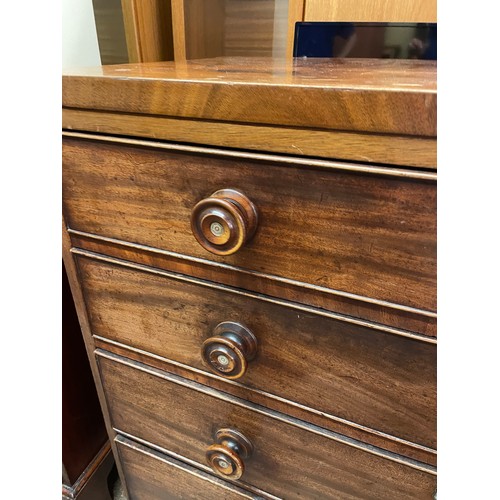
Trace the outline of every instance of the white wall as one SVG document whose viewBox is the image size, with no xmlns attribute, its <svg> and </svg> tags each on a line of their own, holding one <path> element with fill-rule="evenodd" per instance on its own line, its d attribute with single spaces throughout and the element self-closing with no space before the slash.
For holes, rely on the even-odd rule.
<svg viewBox="0 0 500 500">
<path fill-rule="evenodd" d="M 62 68 L 74 67 L 97 66 L 101 65 L 95 22 L 93 11 L 92 0 L 62 0 Z"/>
</svg>

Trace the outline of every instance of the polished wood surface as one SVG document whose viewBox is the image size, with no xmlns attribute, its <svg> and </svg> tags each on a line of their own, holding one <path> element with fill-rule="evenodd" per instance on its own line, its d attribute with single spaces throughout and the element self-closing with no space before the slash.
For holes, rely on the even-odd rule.
<svg viewBox="0 0 500 500">
<path fill-rule="evenodd" d="M 342 60 L 298 59 L 291 65 L 279 59 L 261 58 L 215 58 L 178 64 L 167 62 L 110 66 L 71 72 L 63 76 L 63 106 L 67 108 L 91 109 L 163 116 L 299 127 L 391 134 L 436 137 L 436 65 L 434 61 L 348 59 Z"/>
<path fill-rule="evenodd" d="M 98 85 L 105 80 L 114 80 L 118 89 L 119 81 L 127 82 L 137 78 L 142 85 L 156 82 L 160 92 L 168 88 L 168 84 L 176 81 L 184 86 L 186 90 L 210 83 L 223 85 L 231 84 L 238 86 L 244 83 L 250 90 L 259 87 L 265 88 L 274 86 L 301 87 L 304 93 L 316 88 L 325 88 L 334 92 L 341 89 L 363 91 L 387 97 L 389 92 L 402 92 L 419 95 L 428 94 L 431 104 L 437 93 L 436 70 L 436 61 L 413 60 L 351 59 L 336 60 L 316 58 L 296 58 L 291 66 L 281 59 L 252 57 L 221 57 L 208 59 L 191 61 L 184 65 L 178 65 L 173 62 L 163 62 L 64 69 L 63 74 L 64 90 L 63 97 L 67 99 L 76 98 L 75 92 L 77 82 L 84 78 L 89 86 L 98 86 L 100 91 L 105 91 Z M 92 109 L 98 109 L 97 105 L 103 101 L 103 94 L 95 96 L 96 101 Z M 132 112 L 137 103 L 132 100 L 127 111 Z M 426 120 L 430 117 L 433 109 L 428 109 Z M 63 101 L 63 106 L 69 106 L 69 102 Z"/>
<path fill-rule="evenodd" d="M 394 178 L 390 176 L 355 175 L 341 171 L 325 171 L 308 168 L 283 167 L 264 162 L 238 161 L 229 158 L 192 155 L 106 143 L 65 139 L 63 155 L 64 206 L 70 228 L 216 261 L 353 294 L 362 300 L 371 299 L 392 304 L 397 308 L 410 308 L 433 312 L 436 306 L 436 185 L 432 181 Z M 219 189 L 229 187 L 242 190 L 257 207 L 260 221 L 254 238 L 234 255 L 219 257 L 204 250 L 194 238 L 189 223 L 192 209 L 201 200 Z M 208 169 L 211 177 L 204 176 Z"/>
<path fill-rule="evenodd" d="M 223 391 L 228 391 L 227 384 L 231 385 L 231 392 L 242 398 L 291 415 L 376 446 L 432 465 L 436 465 L 436 451 L 392 436 L 389 440 L 387 435 L 379 431 L 344 420 L 324 412 L 279 397 L 265 391 L 255 389 L 237 381 L 224 379 L 211 373 L 151 354 L 138 348 L 102 337 L 96 336 L 94 340 L 96 346 L 145 363 Z M 249 297 L 260 301 L 278 305 L 294 310 L 299 314 L 306 313 L 343 321 L 354 325 L 367 326 L 372 330 L 385 332 L 429 343 L 436 345 L 436 340 L 428 337 L 419 336 L 404 330 L 397 330 L 373 323 L 368 324 L 350 316 L 343 316 L 316 308 L 310 308 L 300 303 L 290 302 L 244 290 L 233 289 L 233 293 L 243 297 Z M 141 271 L 145 271 L 179 281 L 205 286 L 227 292 L 227 288 L 214 282 L 210 283 L 185 275 L 143 267 L 142 265 L 74 248 L 71 253 L 102 262 L 114 264 Z"/>
<path fill-rule="evenodd" d="M 114 144 L 122 144 L 128 146 L 136 146 L 168 151 L 198 154 L 209 156 L 217 155 L 222 157 L 249 160 L 265 161 L 290 166 L 299 166 L 324 170 L 339 170 L 351 172 L 370 174 L 379 174 L 385 176 L 437 181 L 437 173 L 432 170 L 420 168 L 416 170 L 409 165 L 397 166 L 378 164 L 346 162 L 333 159 L 312 158 L 294 155 L 279 155 L 266 152 L 235 149 L 219 148 L 211 146 L 160 141 L 152 139 L 146 140 L 140 138 L 113 136 L 76 131 L 63 130 L 62 134 L 63 138 L 88 140 Z"/>
<path fill-rule="evenodd" d="M 174 253 L 120 240 L 113 239 L 73 230 L 69 230 L 74 247 L 78 247 L 78 251 L 103 254 L 113 258 L 123 259 L 169 272 L 180 273 L 184 275 L 197 277 L 214 282 L 254 291 L 258 293 L 300 303 L 307 306 L 312 306 L 351 317 L 352 321 L 363 323 L 365 321 L 372 323 L 372 328 L 393 331 L 397 334 L 418 338 L 422 335 L 433 337 L 437 336 L 436 313 L 421 315 L 418 311 L 395 309 L 388 304 L 377 302 L 366 302 L 358 300 L 355 297 L 325 288 L 270 276 L 256 271 L 243 270 L 230 265 Z"/>
<path fill-rule="evenodd" d="M 344 22 L 398 22 L 433 23 L 437 22 L 437 0 L 420 0 L 416 2 L 397 0 L 358 0 L 354 1 L 336 0 L 305 0 L 304 21 L 309 22 L 327 21 Z"/>
<path fill-rule="evenodd" d="M 144 115 L 132 115 L 114 112 L 82 110 L 65 108 L 63 112 L 63 128 L 69 130 L 81 130 L 126 136 L 132 136 L 188 143 L 194 139 L 201 144 L 259 151 L 265 150 L 270 152 L 349 160 L 365 163 L 379 163 L 392 165 L 436 169 L 437 165 L 436 139 L 411 136 L 390 136 L 382 134 L 359 134 L 351 132 L 313 129 L 298 129 L 286 127 L 242 124 Z"/>
<path fill-rule="evenodd" d="M 130 484 L 130 496 L 135 500 L 164 500 L 168 498 L 177 498 L 199 500 L 202 491 L 204 500 L 212 500 L 252 499 L 257 498 L 253 494 L 234 485 L 212 476 L 202 471 L 137 443 L 119 435 L 116 439 L 121 460 Z"/>
<path fill-rule="evenodd" d="M 317 410 L 312 410 L 307 407 L 273 395 L 264 391 L 258 391 L 236 381 L 228 381 L 182 364 L 169 361 L 157 356 L 153 357 L 141 350 L 99 337 L 95 338 L 96 347 L 111 353 L 137 361 L 158 369 L 204 385 L 211 388 L 236 396 L 244 400 L 290 416 L 342 435 L 347 438 L 351 438 L 361 442 L 412 460 L 435 467 L 437 463 L 437 456 L 436 451 L 401 439 L 392 438 L 388 439 L 386 434 L 372 429 L 351 423 Z M 232 386 L 228 393 L 228 384 Z"/>
<path fill-rule="evenodd" d="M 429 498 L 435 489 L 435 477 L 432 469 L 411 463 L 401 463 L 397 457 L 381 454 L 356 442 L 349 442 L 308 425 L 279 415 L 274 415 L 262 408 L 253 407 L 249 404 L 176 377 L 100 352 L 99 365 L 107 389 L 107 398 L 116 428 L 200 464 L 204 464 L 206 447 L 212 444 L 215 431 L 223 425 L 241 431 L 253 444 L 254 452 L 246 464 L 245 474 L 239 482 L 260 487 L 271 494 L 287 498 Z"/>
<path fill-rule="evenodd" d="M 85 295 L 94 335 L 119 342 L 188 366 L 207 371 L 201 353 L 202 344 L 210 338 L 220 321 L 241 322 L 256 336 L 259 351 L 240 381 L 249 387 L 264 391 L 378 431 L 432 448 L 436 445 L 436 398 L 435 345 L 380 332 L 311 314 L 297 312 L 282 306 L 209 288 L 167 279 L 163 277 L 79 258 L 78 262 L 85 289 Z M 325 394 L 335 395 L 326 399 Z"/>
<path fill-rule="evenodd" d="M 213 497 L 231 498 L 247 492 L 251 498 L 433 498 L 436 482 L 436 213 L 436 63 L 423 61 L 307 60 L 219 58 L 176 63 L 135 64 L 75 71 L 63 78 L 63 194 L 65 259 L 72 267 L 71 278 L 86 342 L 119 469 L 130 498 Z M 255 235 L 245 238 L 253 229 L 237 200 L 228 200 L 230 212 L 221 215 L 220 208 L 203 204 L 197 241 L 194 206 L 221 190 L 242 192 L 256 208 Z M 242 245 L 231 255 L 218 255 L 205 249 L 200 234 L 218 244 L 237 227 Z"/>
</svg>

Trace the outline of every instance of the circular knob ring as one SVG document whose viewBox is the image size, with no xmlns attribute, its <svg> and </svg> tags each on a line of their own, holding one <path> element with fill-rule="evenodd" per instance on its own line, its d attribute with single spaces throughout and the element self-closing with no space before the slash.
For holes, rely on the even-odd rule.
<svg viewBox="0 0 500 500">
<path fill-rule="evenodd" d="M 243 351 L 236 346 L 233 341 L 221 336 L 217 336 L 206 340 L 203 344 L 202 349 L 202 356 L 207 361 L 210 368 L 217 373 L 231 379 L 241 377 L 246 371 L 248 364 Z"/>
<path fill-rule="evenodd" d="M 206 452 L 206 458 L 208 463 L 213 470 L 222 477 L 235 480 L 240 479 L 245 470 L 245 465 L 243 460 L 249 458 L 253 452 L 253 445 L 245 436 L 235 429 L 224 428 L 217 431 L 215 435 L 216 444 L 211 445 Z"/>
<path fill-rule="evenodd" d="M 234 189 L 223 189 L 215 192 L 209 197 L 198 202 L 193 209 L 191 215 L 191 227 L 193 234 L 202 247 L 211 252 L 218 255 L 229 255 L 237 251 L 253 237 L 257 226 L 258 216 L 255 205 L 242 193 Z"/>
<path fill-rule="evenodd" d="M 257 340 L 253 333 L 244 326 L 239 323 L 229 322 L 222 322 L 215 327 L 214 332 L 214 336 L 208 339 L 203 343 L 201 351 L 202 358 L 206 365 L 215 373 L 229 379 L 236 379 L 242 377 L 245 373 L 248 366 L 248 362 L 255 358 L 257 351 Z"/>
<path fill-rule="evenodd" d="M 214 444 L 209 447 L 206 453 L 206 457 L 209 465 L 216 473 L 225 478 L 237 480 L 240 479 L 244 472 L 245 468 L 243 460 L 233 451 L 222 445 Z"/>
<path fill-rule="evenodd" d="M 240 249 L 247 237 L 247 233 L 244 219 L 237 206 L 225 199 L 212 196 L 199 202 L 193 209 L 192 220 L 197 227 L 194 228 L 193 233 L 199 243 L 211 252 L 225 255 L 229 253 L 233 253 Z M 220 234 L 214 231 L 214 227 L 217 223 L 223 228 Z"/>
</svg>

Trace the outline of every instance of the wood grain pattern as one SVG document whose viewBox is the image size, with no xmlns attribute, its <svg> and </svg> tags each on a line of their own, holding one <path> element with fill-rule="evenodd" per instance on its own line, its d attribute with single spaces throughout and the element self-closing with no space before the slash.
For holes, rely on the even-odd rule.
<svg viewBox="0 0 500 500">
<path fill-rule="evenodd" d="M 263 410 L 251 409 L 242 400 L 239 406 L 226 400 L 193 390 L 194 384 L 133 363 L 136 369 L 130 367 L 130 362 L 100 352 L 100 369 L 107 388 L 107 395 L 115 427 L 201 464 L 205 462 L 205 449 L 212 444 L 215 431 L 222 427 L 234 428 L 245 434 L 254 445 L 254 453 L 247 464 L 245 474 L 239 482 L 256 486 L 274 495 L 289 498 L 344 498 L 348 499 L 429 498 L 434 490 L 435 478 L 431 471 L 396 462 L 363 449 L 352 443 L 333 440 L 315 432 L 312 426 L 307 430 L 270 416 Z"/>
<path fill-rule="evenodd" d="M 138 63 L 173 60 L 172 20 L 172 15 L 169 1 L 163 0 L 121 0 L 129 60 L 133 63 Z"/>
<path fill-rule="evenodd" d="M 258 352 L 241 381 L 244 385 L 261 390 L 361 425 L 423 445 L 434 448 L 436 427 L 436 349 L 434 345 L 402 338 L 353 325 L 287 309 L 276 305 L 223 292 L 79 258 L 79 265 L 85 289 L 85 296 L 94 334 L 209 372 L 202 361 L 201 348 L 204 341 L 212 336 L 215 326 L 222 321 L 233 321 L 245 324 L 257 338 Z M 335 395 L 325 399 L 325 394 Z"/>
<path fill-rule="evenodd" d="M 90 365 L 106 428 L 114 456 L 117 456 L 114 440 L 115 434 L 111 424 L 105 398 L 102 381 L 99 375 L 96 359 L 94 355 L 95 346 L 93 340 L 89 320 L 87 314 L 81 286 L 75 261 L 70 252 L 71 244 L 69 236 L 67 232 L 67 225 L 63 215 L 62 222 L 62 256 L 74 302 L 85 344 L 86 350 Z M 125 491 L 127 491 L 126 480 L 119 462 L 116 465 Z"/>
<path fill-rule="evenodd" d="M 189 143 L 194 140 L 198 143 L 207 145 L 308 156 L 349 160 L 366 163 L 378 163 L 437 169 L 437 143 L 436 139 L 410 136 L 390 136 L 382 134 L 366 134 L 313 129 L 301 129 L 271 126 L 265 126 L 198 120 L 180 119 L 165 117 L 70 109 L 63 109 L 63 128 L 69 130 L 79 130 L 119 135 L 150 138 Z"/>
<path fill-rule="evenodd" d="M 308 286 L 304 283 L 282 280 L 261 273 L 241 270 L 225 264 L 160 250 L 123 241 L 106 238 L 70 230 L 73 245 L 81 250 L 109 256 L 171 272 L 180 273 L 186 276 L 193 276 L 214 282 L 250 290 L 267 296 L 276 297 L 338 313 L 372 323 L 374 328 L 388 329 L 397 329 L 400 334 L 405 333 L 410 336 L 417 334 L 433 337 L 437 335 L 436 315 L 424 315 L 408 310 L 395 309 L 378 302 L 365 302 L 349 296 L 336 293 L 324 288 Z"/>
<path fill-rule="evenodd" d="M 134 456 L 125 480 L 133 480 L 138 495 L 166 497 L 194 494 L 194 485 L 215 484 L 204 456 L 220 428 L 234 428 L 249 438 L 257 451 L 245 460 L 245 475 L 236 482 L 252 496 L 295 498 L 431 498 L 435 488 L 435 397 L 436 305 L 436 62 L 346 60 L 342 61 L 222 58 L 177 63 L 136 64 L 76 71 L 64 76 L 64 127 L 123 136 L 117 137 L 65 132 L 63 150 L 64 206 L 79 271 L 69 255 L 70 240 L 65 232 L 65 253 L 73 268 L 73 284 L 80 278 L 85 296 L 76 284 L 87 347 L 104 404 L 109 435 Z M 258 206 L 257 234 L 232 256 L 218 257 L 204 251 L 191 234 L 189 220 L 194 204 L 222 188 L 238 189 Z M 201 347 L 220 321 L 243 322 L 257 338 L 258 350 L 241 379 L 229 381 L 207 369 L 201 359 Z M 167 461 L 170 474 L 164 483 L 160 471 Z M 232 6 L 241 0 L 219 0 L 218 5 Z M 198 21 L 210 22 L 204 11 L 197 10 Z M 265 41 L 255 29 L 255 48 Z M 140 140 L 139 136 L 186 143 Z M 97 347 L 101 378 L 92 351 Z"/>
<path fill-rule="evenodd" d="M 64 139 L 63 191 L 65 211 L 70 228 L 164 249 L 288 278 L 412 308 L 433 311 L 436 306 L 435 284 L 436 221 L 435 217 L 436 187 L 433 182 L 329 172 L 213 157 L 179 154 L 140 148 Z M 219 189 L 228 187 L 242 190 L 258 206 L 260 222 L 252 242 L 232 256 L 221 257 L 210 255 L 194 240 L 189 224 L 191 209 L 197 202 Z"/>
<path fill-rule="evenodd" d="M 245 400 L 281 413 L 355 440 L 412 460 L 435 467 L 437 463 L 437 451 L 394 437 L 388 438 L 386 434 L 341 419 L 278 397 L 264 391 L 258 391 L 238 382 L 228 381 L 194 368 L 156 356 L 141 350 L 100 337 L 95 337 L 96 348 L 124 357 L 201 384 L 208 387 L 224 392 L 228 392 L 228 385 L 231 385 L 230 394 Z"/>
<path fill-rule="evenodd" d="M 72 72 L 63 76 L 63 107 L 90 109 L 186 118 L 299 127 L 436 137 L 436 65 L 434 61 L 339 59 L 335 60 L 309 59 L 298 59 L 291 65 L 282 60 L 271 60 L 267 58 L 218 58 L 186 62 L 182 66 L 169 62 L 109 66 Z"/>
<path fill-rule="evenodd" d="M 309 22 L 319 21 L 374 22 L 424 22 L 433 23 L 437 22 L 437 0 L 420 0 L 416 2 L 397 0 L 358 0 L 354 1 L 336 0 L 305 0 L 304 21 Z"/>
<path fill-rule="evenodd" d="M 117 145 L 136 146 L 174 152 L 191 153 L 197 155 L 216 156 L 240 160 L 262 161 L 290 166 L 298 166 L 309 169 L 313 168 L 324 170 L 343 171 L 357 173 L 433 181 L 437 181 L 437 173 L 431 170 L 389 166 L 376 164 L 346 162 L 330 159 L 313 158 L 297 156 L 287 156 L 258 151 L 249 151 L 221 148 L 199 145 L 184 144 L 128 137 L 109 136 L 83 132 L 65 130 L 61 133 L 63 137 L 68 138 L 98 141 Z"/>
<path fill-rule="evenodd" d="M 236 486 L 146 447 L 121 436 L 117 436 L 116 441 L 123 466 L 129 480 L 129 491 L 134 500 L 164 500 L 168 498 L 177 498 L 198 500 L 202 494 L 204 500 L 219 500 L 223 498 L 228 500 L 245 498 L 250 499 L 259 498 L 254 495 Z"/>
<path fill-rule="evenodd" d="M 255 298 L 261 301 L 283 305 L 297 311 L 308 312 L 321 316 L 339 320 L 356 325 L 365 326 L 377 331 L 381 331 L 431 344 L 437 344 L 437 339 L 419 334 L 410 331 L 394 328 L 386 325 L 368 322 L 360 318 L 344 316 L 332 311 L 328 311 L 311 307 L 304 304 L 286 301 L 281 298 L 268 296 L 259 294 L 252 291 L 238 288 L 232 288 L 233 293 L 246 297 Z M 108 255 L 104 255 L 77 248 L 72 248 L 71 251 L 74 255 L 78 255 L 99 261 L 118 265 L 137 270 L 151 273 L 184 282 L 204 286 L 218 290 L 227 291 L 227 286 L 214 282 L 208 282 L 197 277 L 185 275 L 145 266 L 135 262 L 129 262 L 120 258 L 115 258 Z"/>
</svg>

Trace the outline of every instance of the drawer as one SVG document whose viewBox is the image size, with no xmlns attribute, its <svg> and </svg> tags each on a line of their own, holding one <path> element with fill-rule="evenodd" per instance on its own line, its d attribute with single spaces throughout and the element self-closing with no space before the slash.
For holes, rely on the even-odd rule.
<svg viewBox="0 0 500 500">
<path fill-rule="evenodd" d="M 252 499 L 261 498 L 225 481 L 164 455 L 121 436 L 117 436 L 115 440 L 120 458 L 120 462 L 124 471 L 131 500 L 145 500 L 188 499 L 199 500 L 202 494 L 204 500 L 237 499 Z"/>
<path fill-rule="evenodd" d="M 254 295 L 200 281 L 195 283 L 150 272 L 98 261 L 85 257 L 77 257 L 93 334 L 198 369 L 210 371 L 203 362 L 201 352 L 203 343 L 211 338 L 216 349 L 222 345 L 214 330 L 220 322 L 243 323 L 255 337 L 258 354 L 250 360 L 251 352 L 247 350 L 247 369 L 237 380 L 248 387 L 269 393 L 343 419 L 434 449 L 436 430 L 436 344 L 408 338 L 312 313 L 313 309 L 297 310 L 266 300 L 265 296 Z M 230 356 L 238 355 L 238 346 L 233 343 L 228 346 Z M 221 372 L 214 372 L 226 377 L 223 366 Z M 233 331 L 235 326 L 228 325 L 227 331 Z M 240 370 L 228 374 L 241 375 Z"/>
<path fill-rule="evenodd" d="M 434 180 L 387 175 L 347 171 L 350 165 L 326 163 L 340 168 L 313 168 L 288 158 L 285 163 L 181 152 L 88 140 L 64 138 L 63 143 L 63 194 L 66 219 L 70 229 L 120 240 L 219 263 L 267 277 L 307 284 L 335 293 L 350 294 L 361 301 L 382 303 L 391 307 L 417 309 L 431 315 L 436 307 L 436 186 Z M 204 249 L 193 236 L 190 221 L 193 207 L 216 192 L 228 188 L 240 191 L 255 205 L 258 216 L 255 233 L 235 254 L 216 255 Z M 231 238 L 252 233 L 250 216 L 240 211 L 239 224 L 247 229 L 229 231 Z M 202 219 L 208 224 L 212 219 L 208 215 Z M 219 224 L 213 231 L 223 230 Z M 208 201 L 207 210 L 214 208 Z"/>
<path fill-rule="evenodd" d="M 238 436 L 237 443 L 248 442 L 228 456 L 235 466 L 234 470 L 244 472 L 237 482 L 243 486 L 248 485 L 287 499 L 298 498 L 373 499 L 404 498 L 431 499 L 434 491 L 436 479 L 430 468 L 402 460 L 399 456 L 392 455 L 316 427 L 195 383 L 98 350 L 98 360 L 113 426 L 119 433 L 130 435 L 194 463 L 205 464 L 207 450 L 220 455 L 220 449 L 214 450 L 218 436 Z M 243 450 L 249 451 L 249 458 L 244 458 Z M 225 448 L 231 443 L 228 439 Z"/>
</svg>

